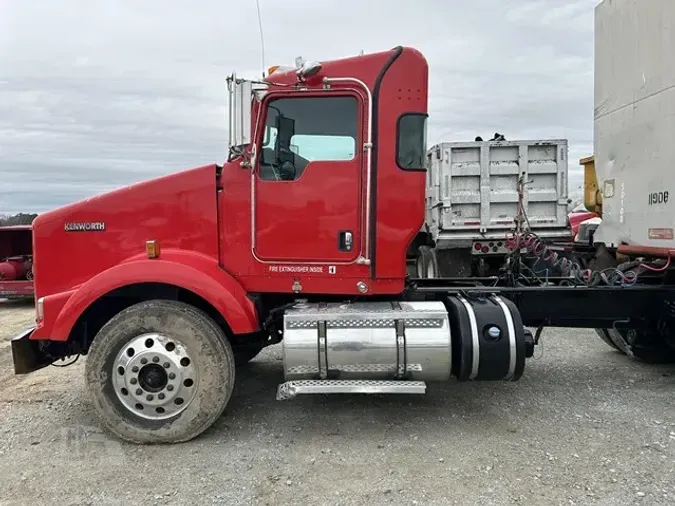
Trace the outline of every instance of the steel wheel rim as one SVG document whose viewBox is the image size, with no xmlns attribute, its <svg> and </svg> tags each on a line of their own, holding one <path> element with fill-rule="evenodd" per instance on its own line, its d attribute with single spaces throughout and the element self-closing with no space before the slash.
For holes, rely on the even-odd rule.
<svg viewBox="0 0 675 506">
<path fill-rule="evenodd" d="M 142 418 L 153 420 L 161 420 L 175 416 L 185 410 L 194 400 L 199 381 L 196 364 L 187 347 L 178 340 L 156 333 L 148 333 L 137 336 L 125 344 L 115 358 L 112 371 L 113 385 L 117 398 L 125 409 Z"/>
</svg>

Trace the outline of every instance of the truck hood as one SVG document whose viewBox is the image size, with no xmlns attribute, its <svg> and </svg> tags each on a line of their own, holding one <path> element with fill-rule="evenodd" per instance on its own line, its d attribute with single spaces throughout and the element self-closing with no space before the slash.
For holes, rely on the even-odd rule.
<svg viewBox="0 0 675 506">
<path fill-rule="evenodd" d="M 34 272 L 37 297 L 68 290 L 81 284 L 93 276 L 133 256 L 144 253 L 147 240 L 158 240 L 161 249 L 174 248 L 187 249 L 217 258 L 217 242 L 216 181 L 218 166 L 212 164 L 172 174 L 129 186 L 59 208 L 40 215 L 33 221 Z"/>
</svg>

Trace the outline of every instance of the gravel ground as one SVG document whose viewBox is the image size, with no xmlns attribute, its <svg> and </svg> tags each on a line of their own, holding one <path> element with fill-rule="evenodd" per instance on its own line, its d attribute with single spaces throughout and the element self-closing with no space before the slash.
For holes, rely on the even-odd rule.
<svg viewBox="0 0 675 506">
<path fill-rule="evenodd" d="M 589 331 L 551 329 L 546 332 L 534 359 L 529 360 L 524 378 L 515 384 L 433 384 L 425 397 L 318 396 L 278 403 L 273 397 L 283 370 L 278 346 L 267 350 L 238 373 L 235 394 L 225 414 L 214 427 L 192 442 L 170 446 L 143 447 L 122 443 L 101 430 L 85 396 L 82 362 L 63 370 L 51 367 L 24 377 L 12 376 L 8 339 L 32 322 L 33 310 L 29 305 L 0 303 L 0 504 L 67 504 L 193 504 L 432 505 L 545 504 L 654 505 L 675 503 L 675 368 L 644 366 L 614 352 Z"/>
</svg>

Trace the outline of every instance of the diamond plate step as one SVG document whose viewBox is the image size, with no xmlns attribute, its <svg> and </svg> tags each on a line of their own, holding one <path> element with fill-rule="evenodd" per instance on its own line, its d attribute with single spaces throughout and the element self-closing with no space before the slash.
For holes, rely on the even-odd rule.
<svg viewBox="0 0 675 506">
<path fill-rule="evenodd" d="M 291 399 L 298 395 L 307 394 L 408 394 L 426 394 L 426 383 L 421 381 L 389 381 L 367 380 L 298 380 L 296 381 L 289 381 L 279 385 L 277 393 L 277 400 L 284 400 Z"/>
</svg>

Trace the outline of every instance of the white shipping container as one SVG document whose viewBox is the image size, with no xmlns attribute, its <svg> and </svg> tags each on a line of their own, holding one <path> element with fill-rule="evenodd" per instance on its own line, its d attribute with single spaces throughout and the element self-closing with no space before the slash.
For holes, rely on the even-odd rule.
<svg viewBox="0 0 675 506">
<path fill-rule="evenodd" d="M 523 141 L 447 142 L 433 146 L 428 152 L 425 230 L 429 232 L 439 249 L 470 247 L 473 241 L 482 240 L 503 239 L 509 230 L 513 230 L 517 214 L 519 179 L 522 173 L 527 182 L 524 201 L 524 207 L 532 230 L 546 238 L 568 238 L 570 234 L 567 215 L 568 195 L 568 144 L 566 140 L 547 140 Z"/>
<path fill-rule="evenodd" d="M 603 219 L 595 234 L 595 240 L 615 247 L 622 243 L 675 249 L 675 61 L 673 55 L 675 48 L 675 0 L 605 0 L 595 10 L 595 91 L 594 146 L 596 174 L 603 197 Z"/>
</svg>

